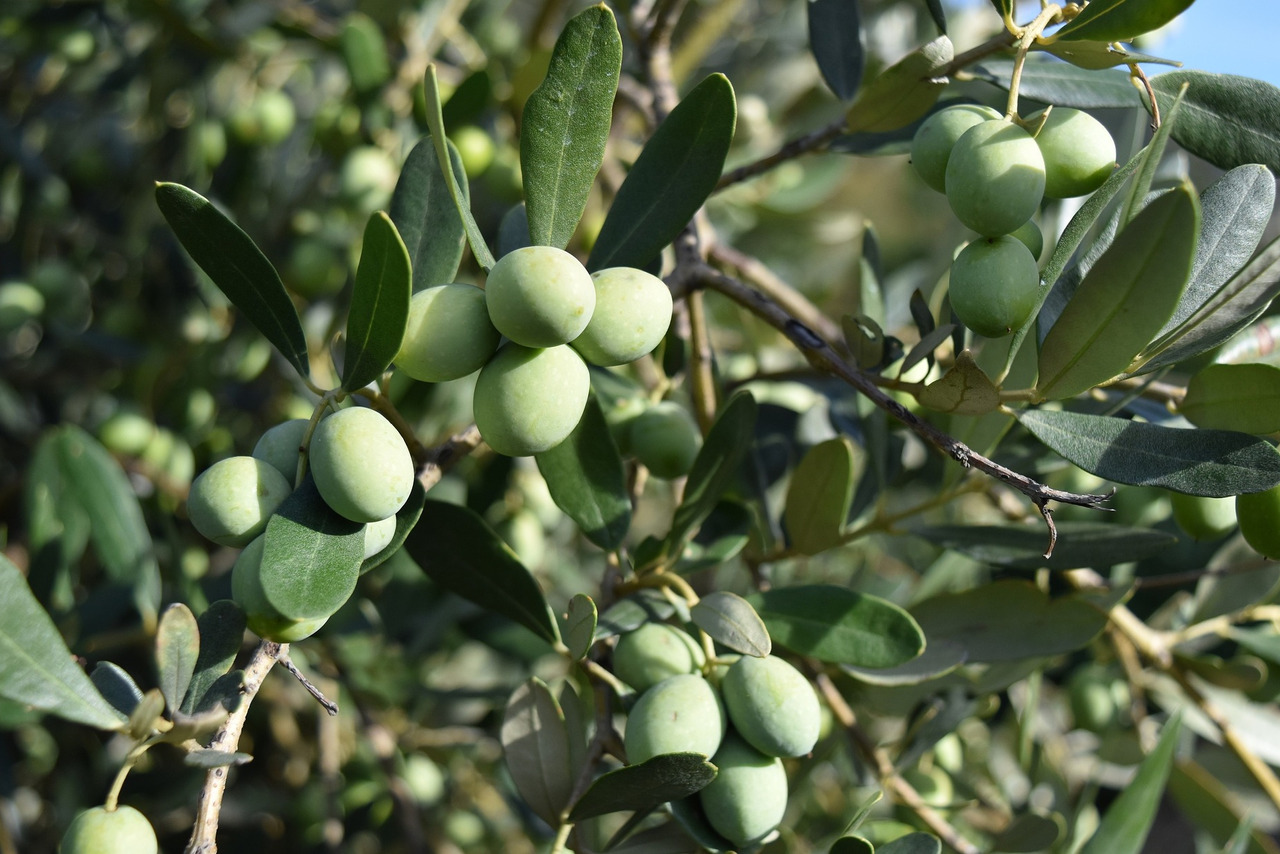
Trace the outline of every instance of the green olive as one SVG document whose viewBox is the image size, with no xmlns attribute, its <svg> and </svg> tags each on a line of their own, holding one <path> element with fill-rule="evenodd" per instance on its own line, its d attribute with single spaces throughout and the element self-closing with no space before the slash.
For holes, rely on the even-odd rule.
<svg viewBox="0 0 1280 854">
<path fill-rule="evenodd" d="M 672 316 L 672 298 L 669 288 L 662 280 L 642 270 L 626 267 L 602 269 L 591 274 L 595 289 L 595 306 L 589 323 L 572 344 L 588 362 L 602 366 L 620 365 L 634 361 L 652 351 L 666 335 Z"/>
<path fill-rule="evenodd" d="M 662 401 L 647 408 L 631 420 L 628 445 L 632 454 L 657 478 L 671 479 L 687 475 L 701 447 L 702 436 L 691 414 L 683 407 L 673 401 Z"/>
<path fill-rule="evenodd" d="M 595 284 L 583 265 L 571 254 L 553 247 L 531 246 L 514 250 L 500 258 L 489 273 L 484 287 L 489 316 L 497 330 L 514 342 L 527 347 L 544 348 L 568 343 L 580 335 L 591 319 L 596 299 Z"/>
<path fill-rule="evenodd" d="M 490 320 L 484 291 L 469 284 L 451 283 L 427 288 L 414 294 L 401 347 L 394 361 L 397 368 L 413 379 L 426 382 L 442 382 L 461 378 L 481 369 L 496 351 L 501 337 Z"/>
<path fill-rule="evenodd" d="M 1045 163 L 1035 140 L 1022 128 L 1006 120 L 982 122 L 966 131 L 955 144 L 946 168 L 946 194 L 950 205 L 957 218 L 968 227 L 987 237 L 1006 235 L 1018 228 L 1035 214 L 1045 193 Z"/>
<path fill-rule="evenodd" d="M 779 758 L 765 755 L 730 731 L 711 760 L 718 769 L 717 777 L 699 792 L 699 798 L 708 821 L 715 830 L 735 845 L 745 848 L 761 840 L 777 827 L 785 813 L 788 796 L 788 784 L 785 770 Z"/>
<path fill-rule="evenodd" d="M 300 418 L 286 421 L 267 429 L 259 438 L 252 452 L 252 456 L 267 463 L 279 471 L 292 484 L 296 479 L 302 444 L 310 419 Z"/>
<path fill-rule="evenodd" d="M 589 371 L 581 358 L 568 345 L 535 350 L 508 342 L 481 370 L 474 390 L 473 407 L 476 425 L 482 437 L 496 452 L 510 456 L 528 456 L 550 449 L 566 439 L 581 419 L 590 391 Z"/>
<path fill-rule="evenodd" d="M 146 816 L 133 807 L 122 805 L 110 810 L 102 806 L 92 808 L 79 813 L 68 827 L 60 842 L 59 849 L 60 854 L 158 854 L 158 842 L 155 832 Z"/>
<path fill-rule="evenodd" d="M 248 628 L 265 640 L 281 643 L 292 643 L 309 637 L 321 628 L 327 620 L 328 616 L 312 619 L 296 620 L 283 616 L 268 600 L 261 584 L 261 572 L 265 546 L 265 536 L 258 536 L 243 549 L 232 568 L 232 598 L 244 611 Z"/>
<path fill-rule="evenodd" d="M 366 523 L 364 531 L 364 559 L 368 559 L 379 553 L 389 545 L 394 537 L 397 525 L 397 518 L 393 516 L 382 520 Z"/>
<path fill-rule="evenodd" d="M 1237 526 L 1235 499 L 1230 497 L 1216 498 L 1189 495 L 1175 492 L 1170 494 L 1170 502 L 1175 520 L 1181 529 L 1194 540 L 1205 541 L 1217 540 L 1232 532 Z"/>
<path fill-rule="evenodd" d="M 196 529 L 208 539 L 221 545 L 239 548 L 244 546 L 262 532 L 275 509 L 292 491 L 292 483 L 271 465 L 253 457 L 235 456 L 216 462 L 197 477 L 191 486 L 187 504 L 188 515 Z"/>
<path fill-rule="evenodd" d="M 351 407 L 339 411 L 321 420 L 314 430 L 309 448 L 310 469 L 320 494 L 332 509 L 346 518 L 358 522 L 375 522 L 396 514 L 407 500 L 415 479 L 415 469 L 411 456 L 402 436 L 386 418 L 374 410 L 361 407 Z"/>
<path fill-rule="evenodd" d="M 774 656 L 760 657 L 744 655 L 728 669 L 720 685 L 727 714 L 735 730 L 756 749 L 769 756 L 790 757 L 805 755 L 812 750 L 817 740 L 821 724 L 821 710 L 815 691 L 804 676 L 784 659 Z"/>
<path fill-rule="evenodd" d="M 1010 235 L 995 238 L 980 238 L 967 245 L 953 261 L 950 273 L 949 297 L 952 308 L 961 322 L 978 334 L 992 338 L 1008 335 L 1023 325 L 1035 309 L 1040 297 L 1039 271 L 1034 257 L 1022 242 Z"/>
<path fill-rule="evenodd" d="M 1259 554 L 1272 559 L 1280 559 L 1280 484 L 1265 491 L 1241 494 L 1236 497 L 1236 512 L 1241 533 L 1248 544 Z"/>
<path fill-rule="evenodd" d="M 705 661 L 705 655 L 694 639 L 680 629 L 665 623 L 649 622 L 620 637 L 613 651 L 614 672 L 624 682 L 641 693 L 667 677 L 696 672 Z"/>
<path fill-rule="evenodd" d="M 709 682 L 697 674 L 682 674 L 663 680 L 643 693 L 628 714 L 624 743 L 629 764 L 638 764 L 657 755 L 676 752 L 695 752 L 709 757 L 715 754 L 725 733 L 725 713 L 719 697 Z"/>
<path fill-rule="evenodd" d="M 915 170 L 928 186 L 939 192 L 945 192 L 945 181 L 946 169 L 953 147 L 962 134 L 974 126 L 983 122 L 1000 119 L 1000 113 L 989 107 L 973 104 L 961 104 L 940 110 L 925 120 L 917 130 L 913 139 L 910 152 L 910 161 Z"/>
<path fill-rule="evenodd" d="M 1043 157 L 1046 180 L 1044 194 L 1047 198 L 1059 199 L 1077 197 L 1093 192 L 1107 179 L 1116 165 L 1116 148 L 1109 131 L 1096 119 L 1081 110 L 1063 107 L 1053 107 L 1035 139 Z M 1029 123 L 1034 123 L 1042 113 L 1038 113 L 1028 118 Z"/>
</svg>

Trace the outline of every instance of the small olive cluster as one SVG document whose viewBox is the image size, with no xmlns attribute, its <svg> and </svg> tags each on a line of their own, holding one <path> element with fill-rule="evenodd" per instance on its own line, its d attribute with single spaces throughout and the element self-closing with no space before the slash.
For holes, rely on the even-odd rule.
<svg viewBox="0 0 1280 854">
<path fill-rule="evenodd" d="M 581 419 L 591 389 L 586 361 L 604 367 L 631 362 L 652 351 L 666 334 L 673 313 L 670 291 L 658 277 L 634 268 L 616 267 L 589 273 L 573 255 L 554 247 L 530 246 L 503 255 L 489 273 L 484 290 L 458 282 L 424 289 L 412 297 L 407 329 L 394 365 L 419 381 L 444 382 L 480 371 L 473 396 L 474 419 L 482 437 L 495 451 L 510 456 L 527 456 L 551 449 L 567 438 Z"/>
<path fill-rule="evenodd" d="M 714 780 L 674 811 L 679 818 L 682 809 L 699 809 L 709 826 L 736 847 L 748 847 L 765 839 L 782 821 L 788 800 L 788 779 L 781 759 L 809 754 L 818 739 L 821 723 L 820 705 L 812 686 L 796 668 L 778 656 L 741 656 L 731 662 L 708 663 L 704 651 L 688 633 L 668 623 L 649 622 L 619 638 L 613 653 L 614 675 L 640 693 L 629 712 L 623 739 L 628 761 L 633 765 L 666 753 L 691 752 L 707 755 L 718 770 Z"/>
<path fill-rule="evenodd" d="M 1038 260 L 1044 240 L 1032 218 L 1044 198 L 1061 199 L 1089 194 L 1102 184 L 1115 166 L 1116 147 L 1107 129 L 1086 112 L 1058 106 L 1015 121 L 984 105 L 965 104 L 944 108 L 928 118 L 915 133 L 911 148 L 911 161 L 919 176 L 933 189 L 945 193 L 952 211 L 963 224 L 982 235 L 959 252 L 951 266 L 949 292 L 951 307 L 968 328 L 987 337 L 1002 337 L 1022 326 L 1040 301 Z"/>
<path fill-rule="evenodd" d="M 220 545 L 242 549 L 232 572 L 232 596 L 245 612 L 249 628 L 265 639 L 284 643 L 300 640 L 316 632 L 332 614 L 304 620 L 288 619 L 271 605 L 270 591 L 264 590 L 261 577 L 265 540 L 263 534 L 272 515 L 294 490 L 305 445 L 305 470 L 325 504 L 344 519 L 363 524 L 365 558 L 375 555 L 390 544 L 396 529 L 395 515 L 407 501 L 415 480 L 415 467 L 403 437 L 383 415 L 369 408 L 347 407 L 318 420 L 308 440 L 309 420 L 297 419 L 280 423 L 263 433 L 250 456 L 233 456 L 216 462 L 193 481 L 187 504 L 188 516 L 201 535 Z"/>
</svg>

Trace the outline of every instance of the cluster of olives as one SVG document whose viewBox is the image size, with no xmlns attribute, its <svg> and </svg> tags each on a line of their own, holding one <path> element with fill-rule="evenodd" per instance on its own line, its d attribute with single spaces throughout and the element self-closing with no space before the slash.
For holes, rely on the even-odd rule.
<svg viewBox="0 0 1280 854">
<path fill-rule="evenodd" d="M 629 712 L 623 740 L 629 763 L 636 764 L 665 753 L 690 752 L 705 754 L 718 769 L 715 779 L 681 807 L 700 809 L 710 827 L 736 847 L 747 847 L 765 839 L 782 821 L 788 798 L 788 781 L 781 758 L 809 754 L 818 738 L 821 722 L 820 705 L 812 687 L 800 672 L 780 657 L 741 656 L 730 662 L 708 662 L 701 646 L 685 631 L 667 623 L 649 622 L 619 638 L 612 657 L 615 675 L 640 693 Z"/>
<path fill-rule="evenodd" d="M 495 451 L 510 456 L 528 456 L 548 450 L 567 438 L 582 417 L 590 390 L 587 362 L 608 367 L 633 361 L 653 350 L 667 332 L 673 311 L 670 291 L 660 279 L 635 268 L 617 267 L 589 273 L 573 255 L 554 247 L 532 246 L 515 250 L 500 258 L 489 273 L 484 289 L 454 282 L 425 289 L 412 297 L 407 329 L 394 365 L 414 379 L 435 383 L 460 378 L 480 370 L 473 396 L 474 417 L 482 437 Z"/>
<path fill-rule="evenodd" d="M 962 223 L 982 236 L 963 248 L 953 261 L 950 273 L 950 302 L 958 318 L 973 331 L 988 337 L 1002 337 L 1023 325 L 1040 300 L 1038 260 L 1044 239 L 1032 219 L 1044 198 L 1061 199 L 1085 195 L 1100 187 L 1115 166 L 1116 147 L 1107 129 L 1085 111 L 1061 107 L 1051 108 L 1020 120 L 1004 117 L 988 106 L 965 104 L 944 108 L 928 118 L 917 131 L 911 146 L 911 161 L 919 176 L 933 189 L 945 193 L 952 211 Z"/>
<path fill-rule="evenodd" d="M 61 854 L 157 854 L 159 849 L 157 837 L 148 819 L 137 809 L 127 806 L 118 806 L 112 809 L 100 806 L 83 811 L 75 817 L 63 836 L 58 849 Z"/>
<path fill-rule="evenodd" d="M 347 407 L 320 419 L 307 441 L 308 419 L 288 420 L 269 429 L 260 438 L 250 456 L 233 456 L 214 463 L 192 482 L 187 504 L 189 518 L 200 534 L 220 545 L 243 549 L 234 566 L 232 578 L 233 597 L 245 611 L 248 627 L 265 639 L 284 643 L 300 640 L 316 632 L 332 614 L 309 620 L 293 620 L 274 609 L 260 579 L 265 542 L 263 533 L 272 514 L 293 491 L 300 475 L 303 445 L 307 444 L 305 473 L 323 500 L 337 514 L 364 527 L 365 558 L 378 554 L 392 541 L 396 527 L 395 515 L 409 498 L 415 479 L 415 468 L 407 446 L 396 428 L 381 414 L 369 408 Z"/>
</svg>

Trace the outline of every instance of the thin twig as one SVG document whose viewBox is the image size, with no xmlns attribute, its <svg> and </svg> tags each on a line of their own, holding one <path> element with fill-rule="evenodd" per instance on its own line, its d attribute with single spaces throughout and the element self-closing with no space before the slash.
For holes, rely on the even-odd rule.
<svg viewBox="0 0 1280 854">
<path fill-rule="evenodd" d="M 339 709 L 337 703 L 328 699 L 319 688 L 314 685 L 292 661 L 287 652 L 283 650 L 276 658 L 282 666 L 292 674 L 307 691 L 325 710 L 331 716 L 337 716 Z"/>
<path fill-rule="evenodd" d="M 717 191 L 762 174 L 787 161 L 806 153 L 822 149 L 845 130 L 847 126 L 847 119 L 843 116 L 824 127 L 810 132 L 785 143 L 774 153 L 724 173 L 715 187 Z"/>
</svg>

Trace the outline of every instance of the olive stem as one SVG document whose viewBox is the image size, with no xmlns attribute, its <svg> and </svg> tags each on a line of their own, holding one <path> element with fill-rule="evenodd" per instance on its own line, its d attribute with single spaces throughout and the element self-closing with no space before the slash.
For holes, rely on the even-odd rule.
<svg viewBox="0 0 1280 854">
<path fill-rule="evenodd" d="M 1018 96 L 1023 68 L 1030 48 L 1046 27 L 1056 18 L 1061 16 L 1061 6 L 1051 3 L 1044 7 L 1037 17 L 1023 30 L 1019 38 L 1010 82 L 1006 120 L 1015 120 L 1018 116 Z"/>
<path fill-rule="evenodd" d="M 690 323 L 690 364 L 689 371 L 692 387 L 693 407 L 700 431 L 705 436 L 714 421 L 717 408 L 717 397 L 713 369 L 713 354 L 702 292 L 689 292 L 686 299 Z"/>
<path fill-rule="evenodd" d="M 847 118 L 843 116 L 823 127 L 788 141 L 781 145 L 778 150 L 755 161 L 723 173 L 714 190 L 719 191 L 767 172 L 778 166 L 803 154 L 822 149 L 841 134 L 847 128 Z"/>
<path fill-rule="evenodd" d="M 286 650 L 283 649 L 277 657 L 278 662 L 291 674 L 295 677 L 304 688 L 324 709 L 331 716 L 336 716 L 340 710 L 337 703 L 327 698 L 320 689 L 311 682 L 292 661 Z"/>
<path fill-rule="evenodd" d="M 141 756 L 154 744 L 160 739 L 154 736 L 132 746 L 127 754 L 120 767 L 104 800 L 104 808 L 109 812 L 114 812 L 117 808 L 119 796 L 126 778 Z"/>
</svg>

